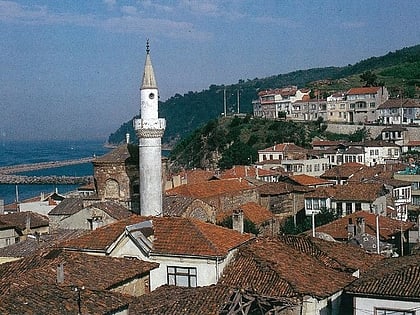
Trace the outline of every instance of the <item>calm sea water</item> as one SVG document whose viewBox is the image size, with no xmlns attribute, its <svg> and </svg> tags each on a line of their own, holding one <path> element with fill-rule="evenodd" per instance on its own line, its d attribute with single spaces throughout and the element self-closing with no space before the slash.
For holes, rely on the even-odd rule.
<svg viewBox="0 0 420 315">
<path fill-rule="evenodd" d="M 88 141 L 28 141 L 8 142 L 4 141 L 0 143 L 0 166 L 53 161 L 76 159 L 86 157 L 99 156 L 104 154 L 110 150 L 102 145 L 105 143 L 98 141 Z M 57 168 L 34 171 L 22 173 L 24 175 L 55 175 L 82 176 L 93 175 L 93 167 L 91 163 L 74 165 Z M 39 195 L 43 192 L 48 193 L 58 189 L 58 193 L 65 193 L 76 189 L 77 185 L 18 185 L 19 200 L 21 200 Z M 16 198 L 16 185 L 0 185 L 0 199 L 3 199 L 6 204 L 14 202 Z"/>
</svg>

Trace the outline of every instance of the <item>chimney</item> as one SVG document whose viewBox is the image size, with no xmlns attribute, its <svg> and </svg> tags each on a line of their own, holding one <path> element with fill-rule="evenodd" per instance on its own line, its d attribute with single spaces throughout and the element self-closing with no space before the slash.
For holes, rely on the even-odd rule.
<svg viewBox="0 0 420 315">
<path fill-rule="evenodd" d="M 62 261 L 61 263 L 57 265 L 57 284 L 61 284 L 64 283 L 64 264 Z"/>
<path fill-rule="evenodd" d="M 350 239 L 354 237 L 355 235 L 355 227 L 352 221 L 352 218 L 349 218 L 348 221 L 347 229 L 348 233 L 348 239 Z"/>
<path fill-rule="evenodd" d="M 365 219 L 362 217 L 357 217 L 356 220 L 356 235 L 360 235 L 365 233 Z"/>
<path fill-rule="evenodd" d="M 233 230 L 235 230 L 241 233 L 241 235 L 244 231 L 244 222 L 243 211 L 239 209 L 235 210 L 234 209 L 232 216 L 232 224 Z"/>
<path fill-rule="evenodd" d="M 29 234 L 29 233 L 31 229 L 31 219 L 30 212 L 27 212 L 26 215 L 26 222 L 25 229 L 27 234 Z"/>
</svg>

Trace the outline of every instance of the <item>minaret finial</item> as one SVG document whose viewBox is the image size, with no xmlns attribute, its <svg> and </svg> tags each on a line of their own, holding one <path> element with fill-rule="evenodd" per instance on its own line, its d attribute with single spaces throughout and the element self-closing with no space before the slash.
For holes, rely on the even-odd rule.
<svg viewBox="0 0 420 315">
<path fill-rule="evenodd" d="M 147 38 L 146 47 L 146 53 L 149 54 L 150 52 L 149 38 L 148 40 Z"/>
</svg>

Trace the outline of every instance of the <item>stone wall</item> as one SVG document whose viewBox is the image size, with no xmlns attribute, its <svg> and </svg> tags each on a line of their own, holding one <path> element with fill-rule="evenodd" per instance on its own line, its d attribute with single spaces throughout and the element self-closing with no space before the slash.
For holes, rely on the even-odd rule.
<svg viewBox="0 0 420 315">
<path fill-rule="evenodd" d="M 328 124 L 327 131 L 335 133 L 348 134 L 352 133 L 358 129 L 363 128 L 363 125 L 359 125 L 357 124 L 353 125 L 347 124 Z M 420 126 L 407 126 L 403 125 L 404 128 L 407 128 L 409 137 L 409 140 L 420 140 Z M 371 138 L 374 139 L 379 136 L 381 132 L 384 128 L 392 126 L 392 125 L 388 126 L 380 125 L 382 126 L 370 125 L 366 125 L 366 127 L 370 132 Z"/>
</svg>

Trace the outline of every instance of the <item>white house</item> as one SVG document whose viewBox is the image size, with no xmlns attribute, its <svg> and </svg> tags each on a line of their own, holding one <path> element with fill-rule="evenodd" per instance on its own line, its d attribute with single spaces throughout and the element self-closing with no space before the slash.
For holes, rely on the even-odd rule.
<svg viewBox="0 0 420 315">
<path fill-rule="evenodd" d="M 116 257 L 130 257 L 146 261 L 159 263 L 159 268 L 153 270 L 150 275 L 150 286 L 151 290 L 166 284 L 191 287 L 212 285 L 216 283 L 236 250 L 239 246 L 254 238 L 248 234 L 242 234 L 236 231 L 200 221 L 196 219 L 175 217 L 143 217 L 135 216 L 95 230 L 63 245 L 67 249 L 86 252 L 97 255 L 104 255 Z"/>
</svg>

